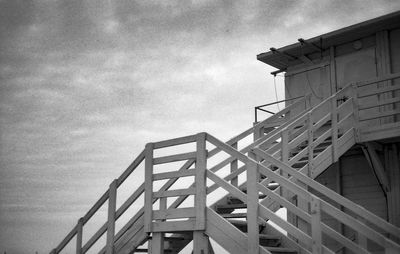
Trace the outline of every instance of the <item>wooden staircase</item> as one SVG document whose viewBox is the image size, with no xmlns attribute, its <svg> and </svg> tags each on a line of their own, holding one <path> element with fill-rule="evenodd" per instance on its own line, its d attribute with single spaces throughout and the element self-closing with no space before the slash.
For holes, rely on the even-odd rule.
<svg viewBox="0 0 400 254">
<path fill-rule="evenodd" d="M 341 247 L 354 253 L 371 253 L 364 241 L 354 241 L 328 225 L 321 218 L 322 213 L 355 230 L 359 239 L 367 239 L 379 245 L 382 253 L 389 254 L 400 253 L 400 229 L 313 180 L 360 140 L 358 94 L 358 85 L 349 85 L 316 106 L 310 107 L 310 96 L 305 96 L 269 118 L 255 125 L 227 142 L 223 142 L 209 134 L 203 133 L 149 144 L 120 177 L 112 182 L 110 187 L 56 248 L 51 253 L 60 253 L 76 235 L 76 253 L 86 253 L 106 233 L 106 244 L 98 253 L 179 253 L 193 240 L 193 253 L 214 253 L 209 237 L 230 253 L 337 253 L 324 239 L 328 238 L 337 242 Z M 88 241 L 82 242 L 83 227 L 107 200 L 108 204 L 108 219 Z M 145 179 L 123 204 L 116 208 L 117 190 L 125 181 L 140 171 L 145 173 Z M 143 207 L 129 217 L 129 221 L 116 233 L 115 223 L 129 208 L 142 201 Z M 290 221 L 275 214 L 281 208 L 285 208 L 290 216 Z M 392 135 L 400 136 L 400 132 L 391 130 Z M 372 82 L 381 82 L 384 77 Z M 386 80 L 394 77 L 390 75 Z"/>
</svg>

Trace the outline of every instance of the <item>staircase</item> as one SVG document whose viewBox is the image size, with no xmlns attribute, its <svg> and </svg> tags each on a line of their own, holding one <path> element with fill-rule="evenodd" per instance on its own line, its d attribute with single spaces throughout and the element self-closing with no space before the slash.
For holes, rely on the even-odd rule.
<svg viewBox="0 0 400 254">
<path fill-rule="evenodd" d="M 351 84 L 312 108 L 309 95 L 299 99 L 284 109 L 226 142 L 221 141 L 209 134 L 204 133 L 148 144 L 123 174 L 111 183 L 110 187 L 55 249 L 51 253 L 59 253 L 76 237 L 76 253 L 86 253 L 105 234 L 106 243 L 99 253 L 178 253 L 193 241 L 193 253 L 214 253 L 209 237 L 230 253 L 285 253 L 289 254 L 316 253 L 362 253 L 382 253 L 389 254 L 400 253 L 400 229 L 317 182 L 315 178 L 358 142 L 362 142 L 363 132 L 361 122 L 360 113 L 359 96 L 363 94 L 362 87 L 400 76 L 396 74 L 357 84 Z M 84 244 L 83 239 L 83 227 L 106 202 L 108 202 L 108 219 Z M 117 190 L 128 177 L 135 177 L 144 170 L 144 180 L 123 204 L 116 208 Z M 327 216 L 355 230 L 356 238 L 349 238 L 323 222 L 322 215 Z M 368 129 L 368 140 L 372 137 L 372 131 L 388 130 L 384 135 L 400 136 L 399 122 L 383 123 L 380 128 Z M 131 207 L 137 206 L 141 202 L 145 203 L 135 214 L 129 215 L 129 221 L 116 233 L 116 222 Z M 276 212 L 285 207 L 290 219 L 280 218 Z M 366 242 L 371 241 L 380 246 L 378 250 L 369 251 Z M 333 249 L 328 240 L 335 241 L 340 248 Z M 386 102 L 378 101 L 374 107 L 381 107 Z M 391 91 L 400 89 L 400 85 L 392 85 Z M 389 88 L 385 87 L 375 94 L 387 92 Z M 397 110 L 392 110 L 392 114 L 397 114 Z"/>
</svg>

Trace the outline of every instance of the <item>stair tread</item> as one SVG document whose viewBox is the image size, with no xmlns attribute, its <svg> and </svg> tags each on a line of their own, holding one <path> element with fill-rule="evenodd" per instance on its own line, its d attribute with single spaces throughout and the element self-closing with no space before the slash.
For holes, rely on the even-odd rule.
<svg viewBox="0 0 400 254">
<path fill-rule="evenodd" d="M 238 208 L 247 208 L 247 204 L 243 203 L 238 203 L 240 204 L 228 204 L 218 205 L 216 206 L 217 210 L 220 209 L 228 209 L 226 208 L 230 209 L 229 208 L 233 209 Z"/>
<path fill-rule="evenodd" d="M 262 246 L 266 249 L 270 251 L 273 251 L 275 253 L 283 252 L 284 253 L 290 252 L 295 253 L 297 253 L 297 250 L 296 249 L 281 247 L 274 247 Z"/>
<path fill-rule="evenodd" d="M 227 214 L 220 214 L 222 217 L 227 218 L 243 218 L 247 217 L 247 213 L 229 213 Z"/>
</svg>

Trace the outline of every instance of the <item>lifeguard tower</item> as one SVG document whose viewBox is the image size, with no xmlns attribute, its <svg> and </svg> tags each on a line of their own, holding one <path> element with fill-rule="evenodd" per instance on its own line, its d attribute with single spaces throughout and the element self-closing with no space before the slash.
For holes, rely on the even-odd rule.
<svg viewBox="0 0 400 254">
<path fill-rule="evenodd" d="M 278 69 L 273 74 L 284 73 L 285 85 L 285 108 L 265 119 L 258 116 L 260 112 L 270 111 L 267 107 L 277 102 L 255 107 L 256 120 L 253 126 L 224 143 L 206 132 L 148 144 L 122 175 L 115 179 L 96 203 L 78 222 L 52 253 L 61 253 L 74 238 L 74 251 L 80 254 L 89 252 L 99 239 L 105 239 L 98 253 L 179 253 L 191 243 L 194 254 L 217 253 L 210 238 L 229 253 L 288 253 L 292 254 L 349 253 L 400 254 L 400 11 L 309 39 L 300 39 L 293 44 L 257 55 L 257 59 Z M 107 218 L 94 234 L 83 237 L 85 225 L 102 206 L 107 206 Z M 128 198 L 117 203 L 120 188 L 130 178 L 140 179 L 136 186 L 132 186 Z M 278 216 L 276 211 L 286 211 L 287 216 Z M 126 219 L 120 226 L 115 226 L 124 215 Z"/>
</svg>

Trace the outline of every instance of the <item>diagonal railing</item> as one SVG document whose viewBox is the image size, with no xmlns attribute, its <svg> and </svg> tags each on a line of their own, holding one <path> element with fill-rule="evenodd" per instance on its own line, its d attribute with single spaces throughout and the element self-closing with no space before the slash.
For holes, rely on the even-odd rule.
<svg viewBox="0 0 400 254">
<path fill-rule="evenodd" d="M 328 235 L 346 247 L 358 253 L 368 253 L 366 247 L 353 242 L 338 232 L 321 222 L 321 213 L 325 213 L 354 229 L 359 234 L 374 241 L 389 253 L 398 253 L 398 243 L 388 239 L 389 234 L 394 240 L 400 233 L 399 229 L 312 180 L 350 148 L 358 137 L 359 111 L 359 102 L 360 92 L 358 87 L 365 84 L 349 85 L 311 109 L 307 95 L 271 117 L 253 126 L 225 143 L 220 141 L 208 134 L 200 134 L 149 144 L 120 177 L 112 182 L 109 188 L 63 240 L 51 253 L 60 253 L 72 239 L 76 236 L 76 253 L 85 253 L 106 233 L 106 245 L 99 253 L 113 253 L 128 245 L 134 249 L 148 239 L 148 233 L 166 232 L 174 222 L 167 225 L 168 219 L 187 218 L 189 222 L 182 229 L 204 229 L 206 209 L 206 196 L 210 196 L 215 190 L 223 188 L 230 194 L 247 203 L 249 228 L 248 241 L 249 250 L 256 251 L 258 238 L 253 229 L 258 227 L 259 218 L 271 220 L 299 241 L 298 248 L 305 253 L 332 253 L 329 249 L 322 244 L 322 234 Z M 118 188 L 141 164 L 145 164 L 146 181 L 138 187 L 120 207 L 116 209 L 116 200 Z M 86 243 L 82 241 L 83 227 L 108 200 L 108 219 Z M 115 234 L 115 222 L 144 194 L 145 206 L 141 209 Z M 196 150 L 193 152 L 154 157 L 154 149 L 168 148 L 196 141 Z M 285 207 L 305 223 L 310 230 L 305 230 L 278 217 L 274 213 L 279 206 Z M 173 163 L 178 161 L 185 162 L 175 173 L 152 173 L 154 165 Z M 357 215 L 356 218 L 337 209 L 322 199 L 308 192 L 307 188 L 312 188 L 340 206 L 345 207 Z M 171 189 L 178 180 L 186 176 L 194 176 L 197 183 L 184 190 Z M 180 207 L 188 197 L 195 195 L 196 205 L 202 209 L 185 209 Z M 207 168 L 208 160 L 222 153 L 228 154 L 228 157 Z M 167 181 L 155 193 L 152 184 L 156 180 L 163 180 Z M 279 187 L 274 192 L 265 187 L 272 182 L 278 183 Z M 241 148 L 239 144 L 253 135 L 255 140 Z M 222 177 L 216 174 L 226 167 L 230 167 L 230 172 Z M 378 82 L 399 77 L 397 73 L 374 81 Z M 289 201 L 298 196 L 302 207 L 297 207 Z M 171 205 L 167 206 L 167 197 L 178 197 Z M 266 198 L 259 203 L 258 192 L 266 194 Z M 206 141 L 215 147 L 209 151 L 205 149 Z M 158 212 L 152 213 L 155 202 L 159 202 Z M 381 92 L 396 90 L 398 86 L 394 88 L 382 88 Z M 135 240 L 135 244 L 128 243 L 133 236 L 138 236 Z M 295 169 L 295 164 L 304 163 L 300 168 Z M 206 178 L 212 181 L 212 185 L 206 185 Z M 239 183 L 239 176 L 244 176 L 245 180 Z M 174 209 L 174 216 L 168 215 L 170 210 Z M 397 102 L 396 98 L 383 103 Z M 308 206 L 312 208 L 308 211 L 303 207 Z M 298 110 L 304 103 L 304 110 Z M 202 170 L 197 170 L 199 162 Z M 381 107 L 383 102 L 376 105 Z"/>
<path fill-rule="evenodd" d="M 127 169 L 123 172 L 121 176 L 113 181 L 108 189 L 83 217 L 79 219 L 77 223 L 61 242 L 50 252 L 53 254 L 59 254 L 76 236 L 76 253 L 83 254 L 87 252 L 106 232 L 107 234 L 106 246 L 99 253 L 112 253 L 114 245 L 119 242 L 124 243 L 123 237 L 133 225 L 141 220 L 144 214 L 144 208 L 140 209 L 115 235 L 115 222 L 145 193 L 145 183 L 141 184 L 117 210 L 116 203 L 117 190 L 124 182 L 145 160 L 146 154 L 144 149 Z M 296 115 L 290 112 L 293 110 L 304 107 L 305 110 L 309 106 L 308 102 L 309 96 L 305 96 L 296 102 L 278 112 L 274 115 L 258 123 L 236 136 L 225 142 L 233 147 L 238 147 L 240 142 L 251 136 L 260 136 L 261 133 L 272 130 L 284 122 L 293 119 Z M 83 243 L 83 229 L 85 225 L 108 200 L 108 219 L 89 239 L 86 243 Z M 214 166 L 214 171 L 217 171 L 230 163 L 233 174 L 228 177 L 233 183 L 237 181 L 236 171 L 245 171 L 242 166 L 239 170 L 235 165 L 235 159 L 229 158 Z M 179 143 L 191 138 L 192 136 L 180 138 L 159 142 L 159 147 L 163 146 L 168 147 L 168 144 Z M 167 191 L 179 178 L 170 178 L 160 189 L 160 191 Z M 195 159 L 188 159 L 185 163 L 178 171 L 185 171 L 195 163 Z M 209 151 L 208 156 L 212 157 L 220 153 L 222 149 L 216 148 Z M 179 197 L 172 207 L 180 205 L 188 196 Z M 257 144 L 257 142 L 244 147 L 241 151 L 247 151 Z M 155 197 L 152 202 L 155 203 L 159 198 Z"/>
</svg>

